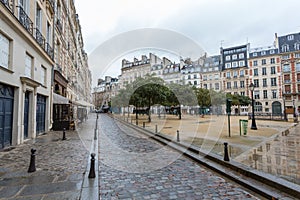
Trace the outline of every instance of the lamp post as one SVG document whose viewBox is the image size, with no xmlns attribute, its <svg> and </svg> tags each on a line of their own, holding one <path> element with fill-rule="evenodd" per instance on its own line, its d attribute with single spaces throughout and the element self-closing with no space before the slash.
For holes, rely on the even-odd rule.
<svg viewBox="0 0 300 200">
<path fill-rule="evenodd" d="M 255 120 L 254 105 L 253 90 L 254 92 L 254 85 L 252 82 L 249 86 L 251 92 L 252 106 L 252 120 L 251 129 L 253 130 L 257 130 L 257 128 Z"/>
<path fill-rule="evenodd" d="M 293 97 L 293 110 L 294 112 L 293 113 L 294 123 L 297 123 L 298 121 L 296 113 L 295 103 L 295 99 Z"/>
<path fill-rule="evenodd" d="M 283 96 L 283 100 L 284 112 L 284 121 L 289 121 L 287 120 L 286 107 L 285 100 L 285 96 Z"/>
</svg>

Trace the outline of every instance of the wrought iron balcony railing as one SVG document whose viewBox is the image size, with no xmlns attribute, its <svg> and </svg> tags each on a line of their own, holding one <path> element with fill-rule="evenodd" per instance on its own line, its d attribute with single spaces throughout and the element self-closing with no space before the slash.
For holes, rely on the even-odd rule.
<svg viewBox="0 0 300 200">
<path fill-rule="evenodd" d="M 12 13 L 14 13 L 14 5 L 13 7 L 14 3 L 14 0 L 0 0 L 2 4 L 4 4 L 5 5 L 7 9 L 10 9 L 8 10 Z"/>
<path fill-rule="evenodd" d="M 33 23 L 29 17 L 23 9 L 22 7 L 18 6 L 19 10 L 19 21 L 26 30 L 32 35 L 33 35 Z"/>
<path fill-rule="evenodd" d="M 45 47 L 45 39 L 42 34 L 39 30 L 40 29 L 35 28 L 35 39 L 38 44 L 44 49 Z"/>
<path fill-rule="evenodd" d="M 45 50 L 48 55 L 49 55 L 52 60 L 54 59 L 54 53 L 53 49 L 48 42 L 47 44 L 46 42 L 46 46 Z"/>
</svg>

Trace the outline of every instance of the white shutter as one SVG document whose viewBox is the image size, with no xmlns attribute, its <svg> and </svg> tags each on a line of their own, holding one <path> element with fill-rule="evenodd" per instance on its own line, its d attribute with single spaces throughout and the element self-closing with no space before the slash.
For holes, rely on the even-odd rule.
<svg viewBox="0 0 300 200">
<path fill-rule="evenodd" d="M 29 55 L 26 54 L 25 61 L 25 76 L 30 77 L 31 77 L 31 73 L 32 59 Z"/>
<path fill-rule="evenodd" d="M 1 34 L 0 35 L 0 66 L 1 66 L 8 69 L 9 57 L 9 41 L 6 37 Z"/>
</svg>

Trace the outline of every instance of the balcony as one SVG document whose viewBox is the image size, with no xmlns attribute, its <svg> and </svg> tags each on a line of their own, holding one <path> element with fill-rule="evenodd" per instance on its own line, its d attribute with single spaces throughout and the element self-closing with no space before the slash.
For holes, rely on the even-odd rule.
<svg viewBox="0 0 300 200">
<path fill-rule="evenodd" d="M 53 49 L 48 42 L 47 44 L 46 42 L 46 46 L 45 50 L 48 55 L 49 55 L 52 60 L 54 59 L 54 53 Z"/>
<path fill-rule="evenodd" d="M 29 17 L 23 9 L 23 8 L 18 6 L 19 10 L 19 21 L 26 30 L 32 35 L 33 35 L 33 23 Z"/>
<path fill-rule="evenodd" d="M 44 49 L 45 47 L 45 39 L 39 30 L 40 29 L 35 28 L 35 39 L 38 44 Z"/>
<path fill-rule="evenodd" d="M 291 80 L 284 80 L 285 85 L 286 84 L 290 84 L 291 82 Z"/>
<path fill-rule="evenodd" d="M 58 29 L 60 32 L 61 34 L 62 32 L 62 27 L 63 29 L 62 25 L 61 20 L 57 19 L 56 25 Z"/>
<path fill-rule="evenodd" d="M 14 6 L 13 8 L 14 2 L 13 0 L 0 0 L 2 4 L 4 4 L 5 7 L 12 13 L 14 13 L 14 8 L 13 10 Z"/>
<path fill-rule="evenodd" d="M 62 67 L 58 64 L 57 64 L 54 69 L 60 72 L 61 74 L 62 72 Z"/>
</svg>

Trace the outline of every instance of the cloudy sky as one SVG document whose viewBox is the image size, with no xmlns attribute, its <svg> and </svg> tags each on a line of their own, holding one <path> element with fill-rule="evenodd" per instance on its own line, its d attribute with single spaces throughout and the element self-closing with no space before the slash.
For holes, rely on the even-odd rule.
<svg viewBox="0 0 300 200">
<path fill-rule="evenodd" d="M 250 43 L 252 48 L 272 45 L 274 40 L 274 34 L 283 35 L 300 31 L 300 13 L 299 11 L 300 1 L 296 0 L 190 0 L 152 0 L 150 1 L 142 0 L 75 0 L 76 10 L 79 15 L 86 51 L 91 55 L 99 46 L 112 38 L 129 31 L 145 28 L 154 28 L 165 29 L 176 32 L 185 36 L 196 42 L 200 46 L 210 55 L 214 55 L 219 53 L 220 46 L 227 47 L 243 44 Z M 96 66 L 90 66 L 92 72 Z M 190 56 L 188 55 L 181 55 L 184 57 Z"/>
</svg>

